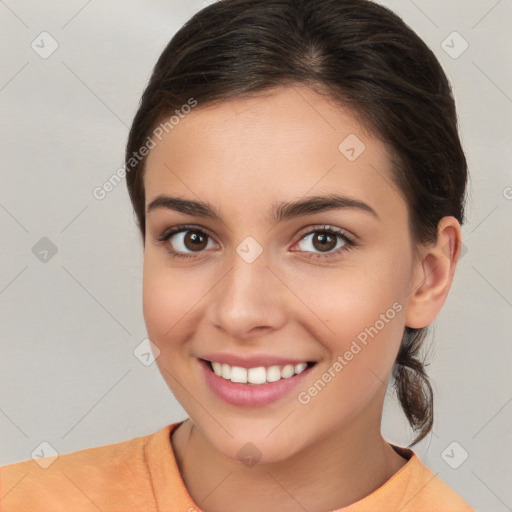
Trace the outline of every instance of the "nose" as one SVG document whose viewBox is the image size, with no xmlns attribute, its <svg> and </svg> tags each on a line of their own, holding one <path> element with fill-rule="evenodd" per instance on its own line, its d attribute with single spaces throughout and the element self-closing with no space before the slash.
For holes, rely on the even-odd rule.
<svg viewBox="0 0 512 512">
<path fill-rule="evenodd" d="M 256 247 L 249 241 L 246 246 L 242 243 L 234 252 L 230 260 L 230 267 L 225 273 L 214 290 L 210 307 L 211 319 L 217 329 L 236 340 L 247 340 L 252 337 L 259 336 L 266 330 L 270 332 L 283 326 L 287 318 L 287 303 L 290 299 L 291 294 L 279 276 L 279 271 L 264 250 L 256 252 Z"/>
</svg>

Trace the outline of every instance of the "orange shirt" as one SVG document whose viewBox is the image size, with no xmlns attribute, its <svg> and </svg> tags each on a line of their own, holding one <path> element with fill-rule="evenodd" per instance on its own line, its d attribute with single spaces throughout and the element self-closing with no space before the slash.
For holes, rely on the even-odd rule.
<svg viewBox="0 0 512 512">
<path fill-rule="evenodd" d="M 0 467 L 0 511 L 6 512 L 197 512 L 201 510 L 190 497 L 179 472 L 169 435 L 183 422 L 178 422 L 167 426 L 152 434 L 117 443 L 82 450 L 58 456 L 48 468 L 44 469 L 32 459 Z M 430 471 L 410 449 L 394 447 L 409 461 L 386 482 L 371 494 L 353 504 L 333 512 L 475 512 L 472 508 L 457 494 Z"/>
</svg>

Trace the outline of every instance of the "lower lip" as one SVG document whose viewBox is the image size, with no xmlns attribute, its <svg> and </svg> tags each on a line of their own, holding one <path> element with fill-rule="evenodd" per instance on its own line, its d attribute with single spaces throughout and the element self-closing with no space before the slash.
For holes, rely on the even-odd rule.
<svg viewBox="0 0 512 512">
<path fill-rule="evenodd" d="M 233 405 L 247 407 L 259 407 L 268 405 L 278 400 L 288 394 L 302 382 L 315 365 L 309 367 L 301 373 L 289 378 L 273 382 L 257 385 L 234 383 L 215 374 L 204 360 L 199 360 L 203 372 L 206 380 L 210 388 L 215 394 L 226 402 Z"/>
</svg>

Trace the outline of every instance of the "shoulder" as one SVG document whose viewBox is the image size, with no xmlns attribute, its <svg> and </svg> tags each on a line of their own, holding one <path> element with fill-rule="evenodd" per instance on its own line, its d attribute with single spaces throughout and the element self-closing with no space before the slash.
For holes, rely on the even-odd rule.
<svg viewBox="0 0 512 512">
<path fill-rule="evenodd" d="M 409 503 L 404 507 L 404 511 L 429 511 L 433 509 L 445 512 L 475 512 L 473 508 L 455 491 L 442 480 L 437 473 L 433 473 L 420 459 L 415 456 L 415 467 L 411 474 L 411 494 Z"/>
<path fill-rule="evenodd" d="M 409 459 L 407 464 L 395 475 L 397 493 L 401 493 L 399 510 L 403 512 L 429 512 L 433 510 L 440 512 L 475 512 L 473 508 L 458 494 L 450 487 L 435 473 L 426 466 L 412 450 L 405 448 L 397 447 L 399 452 L 403 455 L 407 454 Z"/>
<path fill-rule="evenodd" d="M 31 459 L 0 467 L 0 508 L 1 512 L 65 511 L 87 512 L 101 510 L 123 510 L 121 502 L 126 503 L 120 496 L 127 496 L 127 490 L 135 487 L 137 492 L 129 497 L 128 507 L 149 507 L 153 508 L 151 482 L 145 457 L 145 447 L 152 438 L 158 435 L 163 436 L 170 425 L 155 433 L 112 444 L 85 449 L 62 455 L 53 460 L 49 457 L 41 458 L 36 461 Z"/>
<path fill-rule="evenodd" d="M 342 509 L 338 512 L 389 512 L 393 511 L 408 512 L 476 512 L 473 508 L 459 495 L 444 482 L 423 463 L 413 451 L 407 448 L 392 445 L 395 450 L 406 459 L 407 463 L 380 487 L 368 496 L 348 507 Z"/>
</svg>

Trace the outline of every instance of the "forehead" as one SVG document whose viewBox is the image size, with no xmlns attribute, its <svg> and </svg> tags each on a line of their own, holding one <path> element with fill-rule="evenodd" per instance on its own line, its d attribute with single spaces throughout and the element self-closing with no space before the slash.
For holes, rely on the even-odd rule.
<svg viewBox="0 0 512 512">
<path fill-rule="evenodd" d="M 146 205 L 161 193 L 206 200 L 213 204 L 230 204 L 248 209 L 250 205 L 259 205 L 267 198 L 269 203 L 299 196 L 341 193 L 378 205 L 387 199 L 402 200 L 392 178 L 391 162 L 385 145 L 362 125 L 352 113 L 306 87 L 283 87 L 247 98 L 234 98 L 215 105 L 194 108 L 156 142 L 147 157 L 144 181 L 146 192 Z"/>
</svg>

